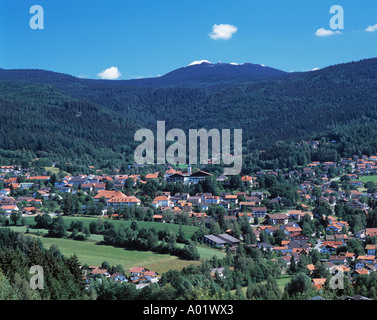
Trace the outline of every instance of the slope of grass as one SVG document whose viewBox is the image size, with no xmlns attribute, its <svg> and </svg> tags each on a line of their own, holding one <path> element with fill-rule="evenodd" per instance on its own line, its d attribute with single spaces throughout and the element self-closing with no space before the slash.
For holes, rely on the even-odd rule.
<svg viewBox="0 0 377 320">
<path fill-rule="evenodd" d="M 76 221 L 82 221 L 84 225 L 88 227 L 91 222 L 95 222 L 99 219 L 113 223 L 117 228 L 121 225 L 128 227 L 131 225 L 132 221 L 116 220 L 104 218 L 93 217 L 84 217 L 64 216 L 63 219 L 67 228 L 70 226 L 71 222 Z M 151 229 L 149 228 L 154 228 L 158 231 L 162 231 L 166 229 L 177 234 L 178 234 L 179 230 L 179 225 L 175 224 L 154 222 L 144 221 L 136 221 L 137 225 L 138 225 L 139 229 L 144 228 Z M 186 239 L 190 239 L 194 233 L 198 230 L 199 227 L 182 225 L 182 229 L 184 233 Z M 35 225 L 34 217 L 26 217 L 26 224 L 31 225 Z"/>
</svg>

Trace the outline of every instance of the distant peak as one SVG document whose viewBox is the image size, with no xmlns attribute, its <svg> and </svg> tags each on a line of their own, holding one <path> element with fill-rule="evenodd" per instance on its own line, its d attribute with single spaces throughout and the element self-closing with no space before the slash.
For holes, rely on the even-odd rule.
<svg viewBox="0 0 377 320">
<path fill-rule="evenodd" d="M 207 64 L 213 64 L 207 60 L 197 60 L 199 61 L 194 61 L 189 64 L 188 66 L 199 65 L 204 63 Z"/>
</svg>

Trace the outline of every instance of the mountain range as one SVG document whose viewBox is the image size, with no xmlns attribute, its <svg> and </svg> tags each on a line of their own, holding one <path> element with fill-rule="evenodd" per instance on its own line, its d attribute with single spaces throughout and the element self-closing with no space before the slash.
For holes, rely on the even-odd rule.
<svg viewBox="0 0 377 320">
<path fill-rule="evenodd" d="M 145 127 L 155 129 L 157 120 L 165 120 L 167 128 L 179 128 L 186 130 L 194 128 L 243 129 L 243 144 L 246 152 L 272 146 L 278 141 L 289 143 L 317 137 L 326 134 L 335 135 L 348 130 L 353 126 L 359 128 L 366 126 L 373 128 L 377 118 L 377 59 L 373 58 L 354 62 L 340 64 L 314 71 L 290 73 L 264 66 L 248 63 L 243 64 L 199 62 L 170 72 L 160 77 L 134 80 L 103 80 L 83 79 L 64 74 L 42 70 L 10 70 L 0 69 L 0 158 L 22 157 L 16 152 L 30 153 L 30 157 L 40 156 L 83 164 L 121 165 L 131 161 L 134 146 L 133 135 L 137 128 Z"/>
</svg>

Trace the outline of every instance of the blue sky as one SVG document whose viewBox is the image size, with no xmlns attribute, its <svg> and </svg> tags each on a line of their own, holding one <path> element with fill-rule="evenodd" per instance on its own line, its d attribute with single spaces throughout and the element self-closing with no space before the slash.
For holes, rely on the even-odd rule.
<svg viewBox="0 0 377 320">
<path fill-rule="evenodd" d="M 0 0 L 0 68 L 11 69 L 43 69 L 91 78 L 99 78 L 98 74 L 111 67 L 117 67 L 119 79 L 158 76 L 195 61 L 204 59 L 213 62 L 258 63 L 288 71 L 303 71 L 377 56 L 377 0 L 228 0 L 152 0 L 110 0 L 106 1 L 92 0 Z M 332 16 L 329 11 L 332 5 L 341 5 L 344 10 L 344 29 L 334 34 L 326 36 L 316 36 L 316 31 L 322 28 L 331 32 L 329 22 Z M 32 30 L 28 24 L 32 16 L 29 11 L 34 4 L 44 8 L 44 30 Z M 220 32 L 217 38 L 210 35 L 215 25 L 226 25 Z M 369 33 L 365 28 L 375 26 Z"/>
</svg>

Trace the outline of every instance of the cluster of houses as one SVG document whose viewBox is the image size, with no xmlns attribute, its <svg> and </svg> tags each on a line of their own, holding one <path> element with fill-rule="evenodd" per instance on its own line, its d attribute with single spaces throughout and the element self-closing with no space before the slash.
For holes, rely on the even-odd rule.
<svg viewBox="0 0 377 320">
<path fill-rule="evenodd" d="M 143 267 L 134 267 L 130 268 L 128 273 L 122 273 L 118 272 L 112 273 L 106 269 L 102 268 L 98 266 L 89 266 L 88 269 L 83 270 L 83 278 L 86 283 L 86 287 L 89 288 L 92 281 L 96 279 L 102 282 L 102 278 L 106 278 L 111 279 L 116 282 L 122 283 L 126 283 L 130 282 L 135 284 L 137 289 L 141 288 L 152 283 L 155 283 L 159 281 L 159 274 L 156 272 Z"/>
<path fill-rule="evenodd" d="M 164 192 L 164 195 L 157 196 L 153 199 L 152 206 L 161 209 L 161 211 L 170 210 L 176 213 L 193 213 L 194 206 L 201 211 L 208 210 L 209 206 L 216 205 L 224 207 L 230 214 L 234 215 L 238 212 L 245 211 L 243 208 L 251 211 L 254 217 L 265 217 L 267 211 L 267 207 L 259 205 L 261 200 L 267 195 L 262 192 L 251 192 L 249 196 L 247 192 L 236 192 L 236 194 L 232 194 L 229 192 L 223 192 L 218 195 L 214 195 L 211 193 L 196 193 L 194 197 L 187 193 L 177 193 L 171 196 L 170 192 Z M 239 200 L 246 200 L 247 201 L 241 201 Z"/>
<path fill-rule="evenodd" d="M 343 235 L 328 236 L 326 241 L 323 242 L 319 249 L 321 253 L 329 253 L 330 257 L 327 259 L 322 259 L 321 263 L 325 265 L 333 275 L 340 272 L 342 276 L 348 277 L 351 281 L 360 275 L 367 275 L 377 271 L 377 258 L 376 256 L 377 244 L 365 244 L 364 250 L 367 253 L 358 255 L 352 252 L 342 251 L 338 252 L 338 247 L 347 248 L 348 236 L 345 234 Z M 357 237 L 365 237 L 365 235 L 370 236 L 377 236 L 377 228 L 367 228 L 358 233 Z M 313 285 L 319 289 L 325 284 L 327 278 L 313 278 Z M 311 275 L 315 270 L 315 265 L 306 265 Z"/>
</svg>

